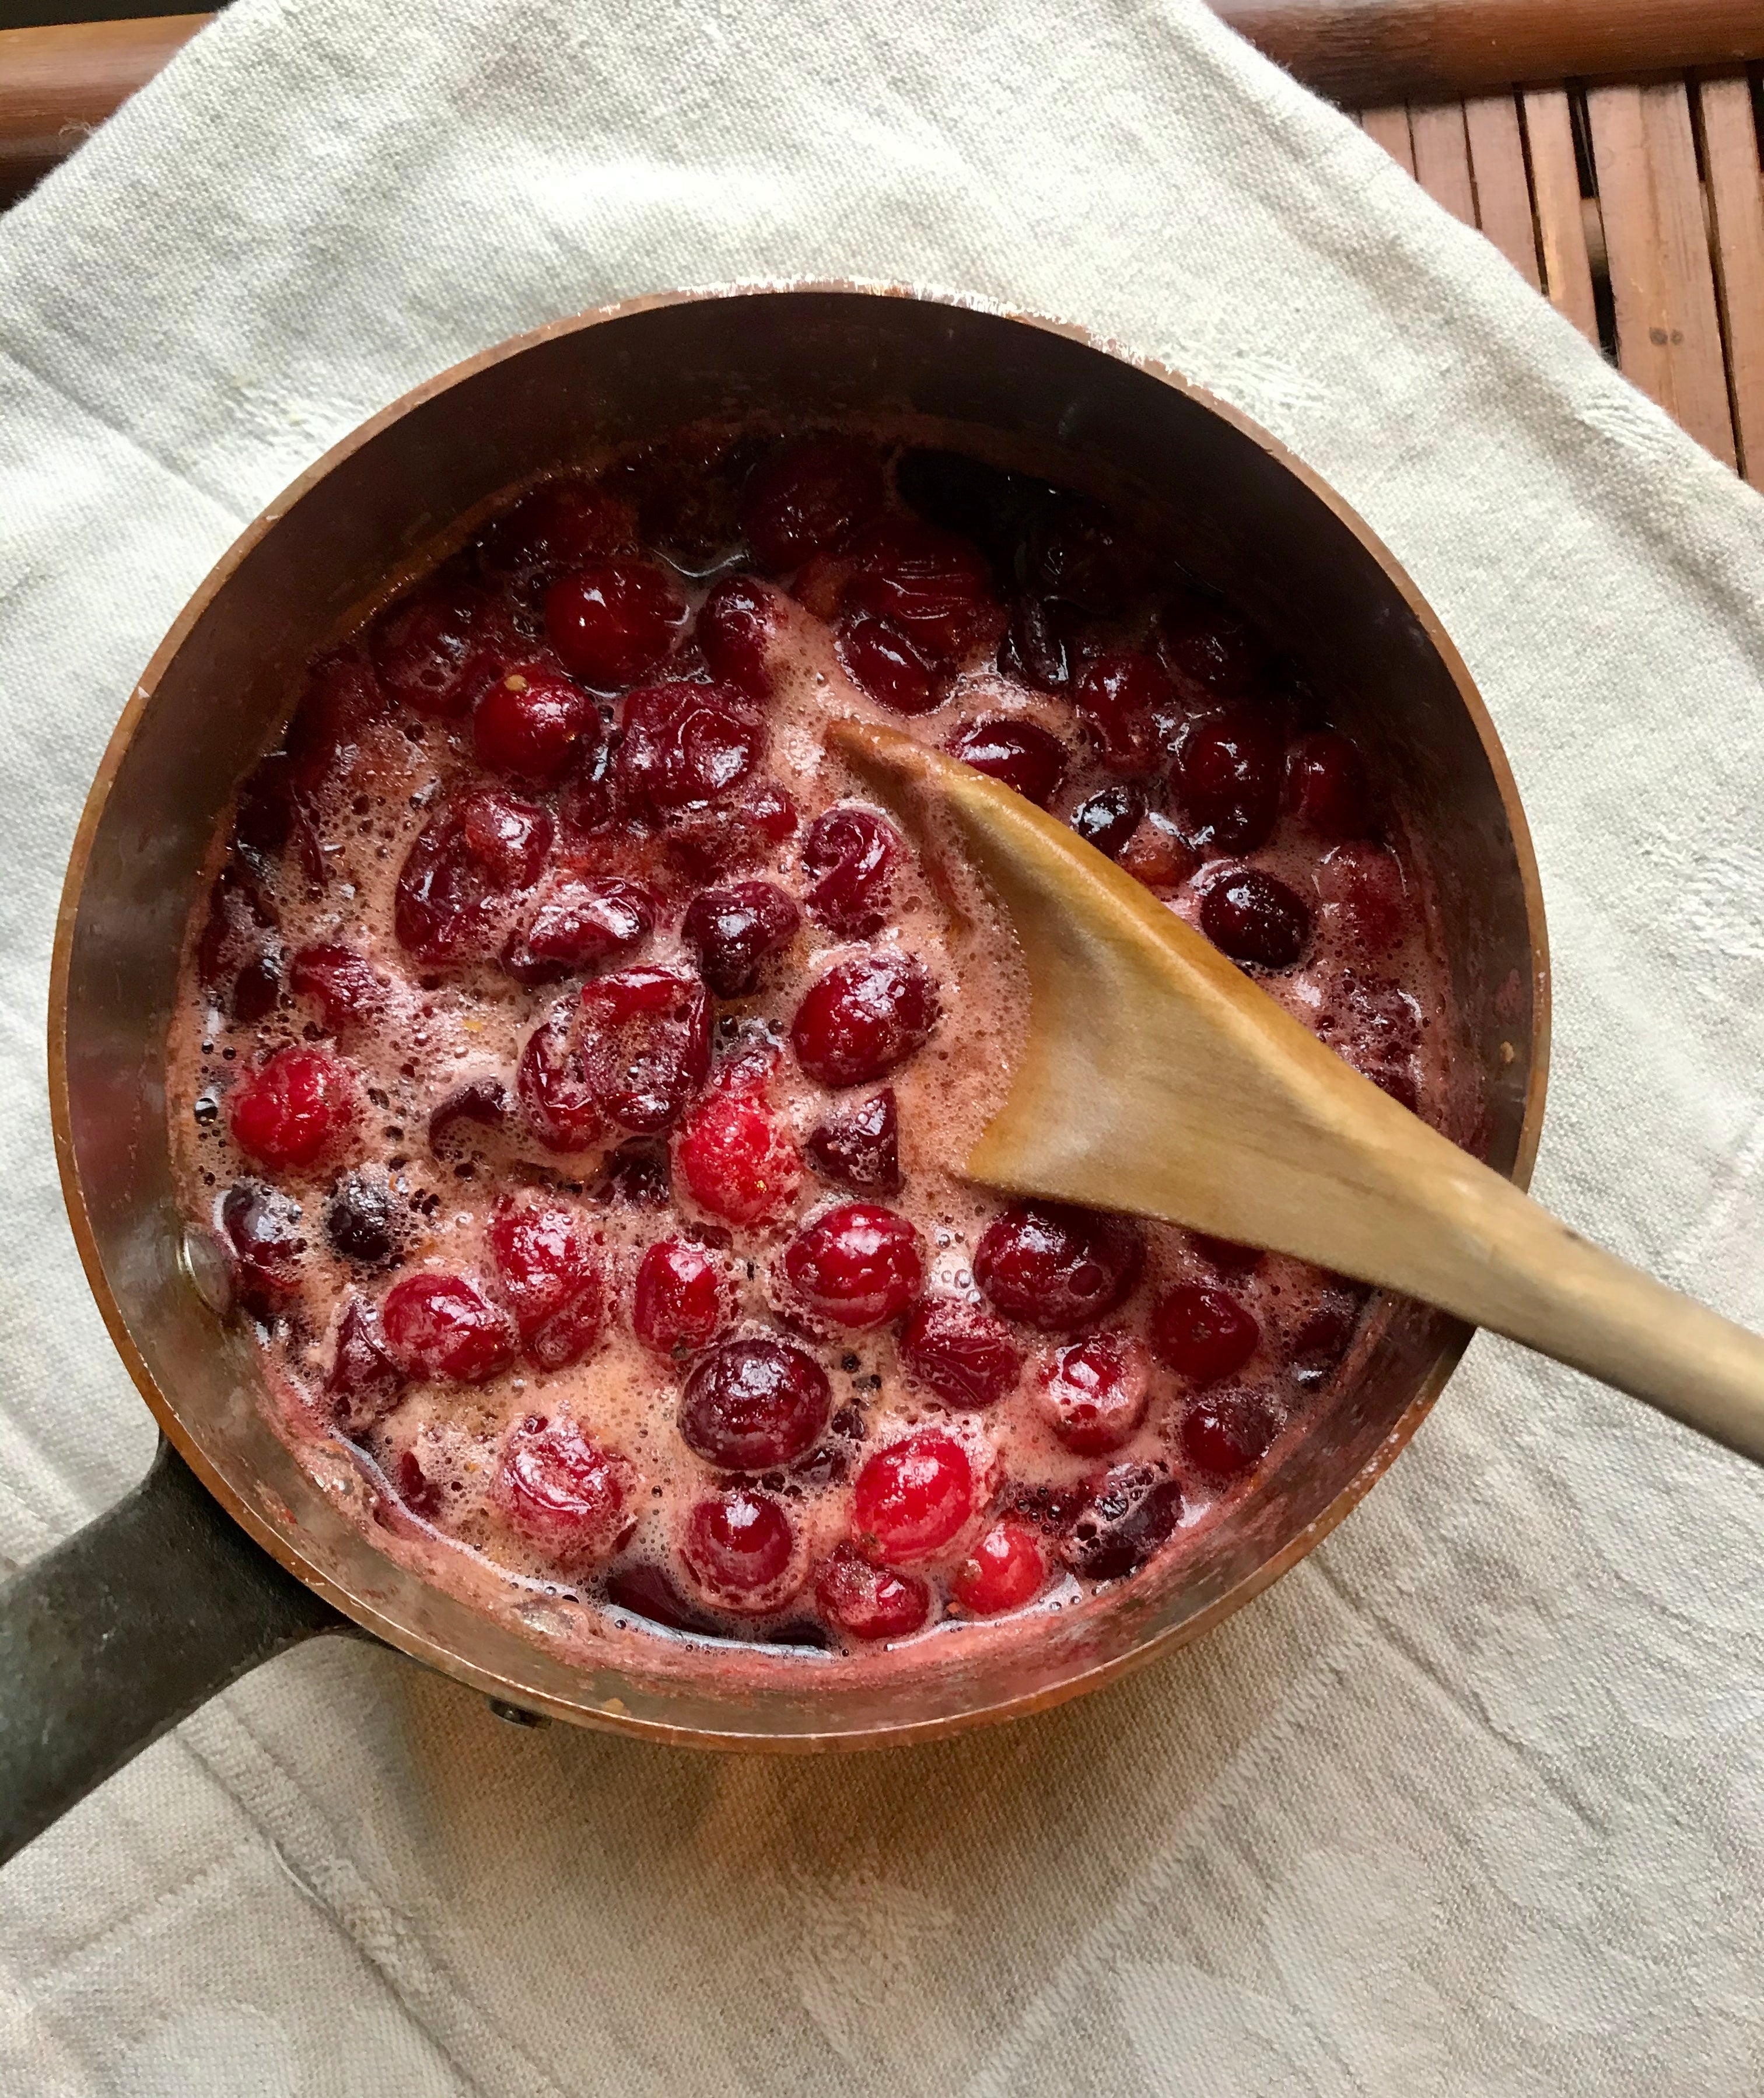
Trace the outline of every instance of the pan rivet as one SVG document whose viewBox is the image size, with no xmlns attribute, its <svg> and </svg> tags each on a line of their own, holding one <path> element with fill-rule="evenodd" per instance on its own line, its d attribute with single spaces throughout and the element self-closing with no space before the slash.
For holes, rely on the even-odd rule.
<svg viewBox="0 0 1764 2098">
<path fill-rule="evenodd" d="M 550 1723 L 549 1715 L 529 1710 L 507 1701 L 490 1696 L 487 1701 L 489 1710 L 494 1716 L 509 1724 L 526 1728 L 539 1727 Z"/>
</svg>

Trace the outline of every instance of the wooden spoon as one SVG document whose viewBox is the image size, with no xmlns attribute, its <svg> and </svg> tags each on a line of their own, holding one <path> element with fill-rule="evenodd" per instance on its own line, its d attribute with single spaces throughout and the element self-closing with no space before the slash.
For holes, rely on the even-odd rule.
<svg viewBox="0 0 1764 2098">
<path fill-rule="evenodd" d="M 1419 1297 L 1623 1389 L 1753 1460 L 1764 1462 L 1764 1341 L 1582 1239 L 1345 1064 L 1201 936 L 1073 831 L 1000 783 L 895 731 L 848 721 L 829 731 L 835 748 L 935 849 L 950 827 L 1011 920 L 1026 961 L 1032 994 L 1028 1038 L 1007 1100 L 965 1163 L 968 1178 L 1011 1192 L 1139 1214 L 1281 1252 Z"/>
</svg>

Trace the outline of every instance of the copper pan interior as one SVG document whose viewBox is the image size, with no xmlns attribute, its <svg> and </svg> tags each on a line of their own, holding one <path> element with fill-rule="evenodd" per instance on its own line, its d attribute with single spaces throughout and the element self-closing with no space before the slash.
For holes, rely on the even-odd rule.
<svg viewBox="0 0 1764 2098">
<path fill-rule="evenodd" d="M 455 1600 L 385 1557 L 338 1505 L 353 1477 L 340 1460 L 330 1494 L 302 1469 L 265 1420 L 250 1345 L 217 1323 L 191 1284 L 170 1183 L 161 1061 L 182 933 L 214 827 L 239 775 L 272 740 L 295 668 L 386 577 L 498 489 L 601 446 L 712 415 L 910 413 L 941 419 L 989 449 L 1150 510 L 1172 551 L 1288 641 L 1345 726 L 1378 741 L 1402 776 L 1437 894 L 1459 1016 L 1455 1134 L 1520 1181 L 1529 1174 L 1542 1108 L 1547 1025 L 1543 919 L 1529 842 L 1506 764 L 1466 671 L 1411 585 L 1352 512 L 1262 432 L 1168 375 L 1112 357 L 1064 329 L 894 293 L 819 288 L 649 301 L 545 329 L 456 369 L 374 419 L 322 461 L 243 537 L 185 611 L 129 703 L 94 788 L 70 870 L 57 949 L 50 1039 L 58 1148 L 81 1254 L 113 1335 L 163 1427 L 223 1503 L 288 1568 L 396 1645 L 500 1696 L 583 1722 L 705 1745 L 825 1748 L 916 1738 L 1053 1701 L 1208 1627 L 1295 1560 L 1357 1500 L 1411 1433 L 1463 1346 L 1465 1329 L 1423 1306 L 1393 1304 L 1362 1341 L 1358 1374 L 1325 1422 L 1178 1567 L 984 1640 L 941 1635 L 858 1661 L 801 1650 L 704 1646 L 605 1625 L 583 1658 L 563 1653 L 541 1604 L 518 1626 Z"/>
</svg>

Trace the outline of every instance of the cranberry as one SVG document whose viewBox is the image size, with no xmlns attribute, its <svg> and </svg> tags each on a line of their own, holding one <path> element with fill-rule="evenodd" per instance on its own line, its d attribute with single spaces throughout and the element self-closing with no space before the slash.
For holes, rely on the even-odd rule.
<svg viewBox="0 0 1764 2098">
<path fill-rule="evenodd" d="M 249 1156 L 271 1170 L 311 1166 L 337 1151 L 356 1114 L 355 1088 L 349 1065 L 314 1050 L 289 1047 L 278 1051 L 236 1087 L 229 1099 L 229 1121 L 234 1139 Z"/>
<path fill-rule="evenodd" d="M 1260 1338 L 1260 1327 L 1253 1316 L 1223 1289 L 1184 1284 L 1159 1297 L 1152 1316 L 1152 1341 L 1158 1356 L 1168 1367 L 1198 1385 L 1210 1384 L 1237 1372 L 1253 1354 Z"/>
<path fill-rule="evenodd" d="M 897 829 L 881 815 L 861 805 L 840 805 L 826 810 L 810 827 L 802 845 L 802 865 L 811 879 L 806 898 L 811 911 L 836 934 L 846 938 L 866 937 L 880 930 L 884 923 L 894 869 L 906 849 Z"/>
<path fill-rule="evenodd" d="M 480 764 L 490 771 L 542 780 L 555 778 L 599 741 L 600 718 L 592 700 L 577 685 L 541 664 L 524 663 L 509 668 L 477 703 L 472 722 L 475 753 Z"/>
<path fill-rule="evenodd" d="M 1046 1579 L 1047 1569 L 1041 1542 L 1035 1530 L 1023 1521 L 1007 1517 L 994 1524 L 957 1570 L 950 1584 L 954 1601 L 976 1616 L 991 1617 L 1021 1608 L 1039 1592 Z"/>
<path fill-rule="evenodd" d="M 1046 807 L 1064 781 L 1068 752 L 1058 737 L 1036 722 L 1029 720 L 986 719 L 967 723 L 946 746 L 951 755 L 1007 785 L 1037 805 Z"/>
<path fill-rule="evenodd" d="M 247 963 L 235 978 L 229 1002 L 231 1017 L 237 1025 L 253 1025 L 265 1018 L 275 1007 L 282 986 L 279 967 L 273 958 L 265 953 Z"/>
<path fill-rule="evenodd" d="M 1380 955 L 1394 947 L 1403 937 L 1409 911 L 1401 862 L 1387 848 L 1367 843 L 1348 842 L 1338 845 L 1325 854 L 1318 869 L 1317 881 L 1327 916 L 1334 927 L 1367 955 Z"/>
<path fill-rule="evenodd" d="M 563 573 L 629 547 L 635 536 L 636 520 L 628 504 L 577 479 L 559 479 L 531 490 L 489 527 L 476 551 L 479 574 L 527 609 L 536 609 L 549 586 Z"/>
<path fill-rule="evenodd" d="M 1169 894 L 1181 886 L 1196 871 L 1200 859 L 1169 819 L 1156 811 L 1148 811 L 1119 853 L 1118 863 L 1135 879 L 1159 894 Z"/>
<path fill-rule="evenodd" d="M 811 555 L 840 541 L 853 528 L 874 516 L 884 505 L 884 487 L 880 460 L 871 447 L 837 436 L 806 438 L 782 448 L 750 474 L 741 494 L 741 520 L 750 544 L 762 566 L 778 572 L 794 569 Z"/>
<path fill-rule="evenodd" d="M 1229 1279 L 1242 1281 L 1258 1268 L 1264 1257 L 1262 1249 L 1191 1230 L 1185 1234 L 1194 1251 L 1218 1274 Z"/>
<path fill-rule="evenodd" d="M 1352 1342 L 1366 1293 L 1360 1286 L 1336 1284 L 1326 1289 L 1315 1308 L 1301 1323 L 1288 1345 L 1288 1375 L 1293 1384 L 1305 1392 L 1317 1390 L 1327 1382 Z"/>
<path fill-rule="evenodd" d="M 829 1115 L 810 1134 L 805 1144 L 810 1164 L 822 1178 L 860 1194 L 886 1196 L 897 1193 L 903 1183 L 898 1162 L 897 1103 L 893 1088 L 885 1088 L 860 1103 Z"/>
<path fill-rule="evenodd" d="M 636 505 L 644 538 L 663 549 L 679 568 L 696 575 L 708 575 L 739 550 L 740 533 L 735 489 L 761 449 L 759 441 L 749 437 L 730 443 L 708 437 L 665 441 L 625 460 L 605 481 Z"/>
<path fill-rule="evenodd" d="M 1060 1557 L 1073 1571 L 1097 1581 L 1125 1577 L 1144 1562 L 1172 1534 L 1183 1511 L 1183 1496 L 1179 1484 L 1157 1465 L 1130 1463 L 1114 1467 L 1103 1477 L 1061 1543 Z"/>
<path fill-rule="evenodd" d="M 538 1141 L 549 1151 L 564 1152 L 587 1148 L 605 1134 L 606 1117 L 590 1074 L 579 1004 L 568 999 L 557 1002 L 525 1043 L 517 1069 L 516 1087 L 527 1126 Z"/>
<path fill-rule="evenodd" d="M 801 913 L 792 897 L 773 884 L 753 880 L 700 893 L 687 908 L 682 929 L 686 941 L 699 953 L 700 976 L 714 995 L 728 999 L 746 995 L 755 989 L 762 962 L 788 945 L 800 928 Z"/>
<path fill-rule="evenodd" d="M 309 832 L 311 827 L 301 800 L 302 785 L 294 759 L 284 751 L 265 757 L 248 775 L 239 792 L 233 827 L 233 846 L 259 879 L 269 876 L 293 837 L 297 823 Z"/>
<path fill-rule="evenodd" d="M 377 1338 L 371 1311 L 361 1299 L 352 1297 L 346 1305 L 339 1324 L 332 1363 L 324 1386 L 334 1421 L 346 1436 L 359 1436 L 396 1407 L 408 1380 Z"/>
<path fill-rule="evenodd" d="M 392 1261 L 399 1249 L 402 1236 L 401 1218 L 384 1168 L 362 1169 L 342 1177 L 332 1191 L 326 1206 L 324 1218 L 327 1237 L 334 1251 L 342 1258 L 364 1267 L 382 1266 Z"/>
<path fill-rule="evenodd" d="M 1099 1333 L 1060 1348 L 1041 1372 L 1040 1398 L 1042 1413 L 1063 1445 L 1082 1455 L 1099 1455 L 1117 1449 L 1130 1438 L 1143 1423 L 1149 1400 L 1149 1368 L 1141 1346 L 1122 1334 Z"/>
<path fill-rule="evenodd" d="M 1201 929 L 1214 946 L 1233 959 L 1277 971 L 1290 968 L 1301 959 L 1310 941 L 1313 915 L 1306 902 L 1284 881 L 1262 869 L 1245 867 L 1231 870 L 1212 883 L 1203 898 L 1200 913 Z"/>
<path fill-rule="evenodd" d="M 726 801 L 750 774 L 765 742 L 762 726 L 750 704 L 735 687 L 727 685 L 673 683 L 644 687 L 629 695 L 622 709 L 622 739 L 614 760 L 616 782 L 632 805 L 663 812 Z"/>
<path fill-rule="evenodd" d="M 419 962 L 432 964 L 468 957 L 481 950 L 498 923 L 498 898 L 532 885 L 538 879 L 551 847 L 554 826 L 546 810 L 488 788 L 464 797 L 432 817 L 410 848 L 397 880 L 393 924 L 399 942 Z"/>
<path fill-rule="evenodd" d="M 792 1027 L 792 1043 L 799 1063 L 808 1076 L 833 1089 L 874 1081 L 898 1067 L 924 1045 L 940 1016 L 936 986 L 921 963 L 910 955 L 875 951 L 836 963 L 811 985 L 798 1007 Z"/>
<path fill-rule="evenodd" d="M 753 1226 L 774 1220 L 791 1205 L 800 1186 L 801 1162 L 795 1142 L 753 1092 L 733 1087 L 718 1091 L 696 1109 L 678 1139 L 678 1162 L 689 1191 L 700 1207 L 732 1222 Z"/>
<path fill-rule="evenodd" d="M 337 943 L 304 947 L 293 956 L 289 970 L 289 985 L 296 994 L 314 999 L 319 1004 L 325 1028 L 333 1033 L 340 1033 L 345 1027 L 376 1017 L 384 1008 L 384 986 L 365 959 L 350 949 Z"/>
<path fill-rule="evenodd" d="M 1249 852 L 1265 842 L 1275 827 L 1279 810 L 1283 749 L 1278 727 L 1266 715 L 1250 706 L 1236 706 L 1202 716 L 1189 723 L 1178 745 L 1174 777 L 1196 844 L 1233 854 Z"/>
<path fill-rule="evenodd" d="M 334 783 L 352 765 L 367 727 L 388 715 L 390 704 L 367 657 L 357 649 L 331 651 L 310 664 L 306 687 L 283 737 L 289 770 L 271 788 L 270 800 L 281 805 L 274 813 L 258 804 L 274 827 L 307 832 L 301 842 L 303 855 L 316 849 L 316 838 L 301 814 L 301 796 L 317 794 Z M 271 785 L 272 757 L 253 776 L 240 807 L 241 842 L 248 842 L 250 789 Z"/>
<path fill-rule="evenodd" d="M 791 1580 L 796 1554 L 796 1535 L 788 1514 L 776 1500 L 739 1487 L 696 1504 L 687 1517 L 680 1543 L 680 1557 L 697 1587 L 712 1600 L 733 1610 L 766 1611 L 778 1608 L 797 1582 Z"/>
<path fill-rule="evenodd" d="M 1371 827 L 1371 797 L 1364 764 L 1355 745 L 1337 732 L 1325 730 L 1301 738 L 1288 753 L 1284 802 L 1299 823 L 1316 836 L 1332 842 L 1364 837 Z"/>
<path fill-rule="evenodd" d="M 671 1166 L 666 1142 L 642 1138 L 628 1142 L 608 1154 L 603 1163 L 603 1177 L 593 1192 L 595 1200 L 640 1209 L 667 1208 L 672 1199 Z"/>
<path fill-rule="evenodd" d="M 687 605 L 665 572 L 649 562 L 629 560 L 595 562 L 554 583 L 545 597 L 546 635 L 567 671 L 599 691 L 611 691 L 631 687 L 653 673 L 670 654 L 685 621 Z"/>
<path fill-rule="evenodd" d="M 847 611 L 883 620 L 907 639 L 924 659 L 950 665 L 966 654 L 995 616 L 988 563 L 970 542 L 914 519 L 894 516 L 880 518 L 857 533 L 846 550 L 854 565 L 843 595 Z"/>
<path fill-rule="evenodd" d="M 719 1629 L 716 1621 L 687 1602 L 668 1577 L 652 1564 L 639 1562 L 622 1567 L 608 1576 L 605 1582 L 606 1598 L 612 1604 L 649 1622 L 696 1636 L 715 1636 Z"/>
<path fill-rule="evenodd" d="M 1163 663 L 1191 704 L 1243 695 L 1253 686 L 1266 669 L 1266 653 L 1244 621 L 1218 604 L 1191 596 L 1171 601 L 1161 610 L 1157 622 L 1157 641 Z"/>
<path fill-rule="evenodd" d="M 775 1338 L 761 1336 L 726 1341 L 698 1358 L 688 1376 L 677 1415 L 679 1433 L 693 1452 L 722 1470 L 757 1473 L 786 1465 L 812 1448 L 825 1429 L 831 1408 L 831 1389 L 824 1372 L 801 1348 Z"/>
<path fill-rule="evenodd" d="M 651 892 L 641 884 L 615 876 L 591 876 L 559 872 L 551 877 L 525 928 L 512 936 L 502 950 L 502 966 L 516 981 L 530 987 L 545 985 L 630 950 L 649 935 L 655 924 L 656 901 Z"/>
<path fill-rule="evenodd" d="M 375 623 L 369 641 L 375 670 L 386 691 L 420 714 L 453 719 L 464 715 L 498 674 L 518 639 L 494 599 L 458 579 L 438 579 L 389 608 Z"/>
<path fill-rule="evenodd" d="M 1100 655 L 1086 667 L 1073 696 L 1075 709 L 1096 739 L 1103 763 L 1111 770 L 1133 775 L 1152 770 L 1156 757 L 1156 722 L 1173 712 L 1175 697 L 1169 679 L 1155 658 L 1142 651 L 1120 650 Z"/>
<path fill-rule="evenodd" d="M 1064 691 L 1072 681 L 1073 656 L 1068 619 L 1062 616 L 1064 608 L 1054 600 L 1032 595 L 1018 597 L 1012 606 L 997 660 L 1001 674 L 1050 693 Z"/>
<path fill-rule="evenodd" d="M 1230 1391 L 1196 1398 L 1183 1411 L 1176 1436 L 1183 1458 L 1192 1470 L 1222 1486 L 1244 1477 L 1262 1460 L 1278 1430 L 1278 1424 L 1270 1408 L 1259 1398 L 1243 1392 Z"/>
<path fill-rule="evenodd" d="M 1111 858 L 1118 858 L 1133 837 L 1145 812 L 1143 796 L 1137 786 L 1129 783 L 1104 788 L 1084 801 L 1068 819 L 1081 837 Z"/>
<path fill-rule="evenodd" d="M 924 1281 L 915 1227 L 894 1211 L 874 1204 L 848 1203 L 827 1212 L 800 1230 L 784 1253 L 784 1271 L 798 1297 L 814 1313 L 845 1328 L 860 1330 L 882 1324 L 902 1315 L 919 1295 Z"/>
<path fill-rule="evenodd" d="M 572 1420 L 529 1414 L 511 1429 L 505 1444 L 496 1481 L 497 1495 L 511 1525 L 562 1569 L 574 1570 L 603 1562 L 625 1542 L 636 1523 L 640 1481 L 628 1459 L 595 1442 Z"/>
<path fill-rule="evenodd" d="M 1102 506 L 1076 496 L 1063 495 L 1045 506 L 1031 521 L 1024 544 L 1022 563 L 1028 580 L 1045 594 L 1103 617 L 1121 612 L 1149 577 L 1150 563 L 1147 550 Z"/>
<path fill-rule="evenodd" d="M 682 1239 L 670 1238 L 655 1241 L 646 1250 L 638 1268 L 634 1290 L 632 1323 L 639 1341 L 657 1354 L 671 1358 L 691 1354 L 709 1344 L 733 1321 L 736 1306 L 735 1285 L 727 1257 Z"/>
<path fill-rule="evenodd" d="M 867 617 L 853 617 L 841 621 L 836 635 L 836 652 L 843 669 L 869 697 L 897 713 L 911 717 L 928 713 L 941 705 L 946 695 L 945 682 L 936 668 L 907 639 L 886 621 Z"/>
<path fill-rule="evenodd" d="M 931 1596 L 928 1585 L 917 1578 L 869 1564 L 848 1544 L 841 1544 L 823 1564 L 816 1577 L 815 1599 L 824 1619 L 838 1631 L 853 1639 L 878 1641 L 905 1638 L 921 1628 L 930 1614 Z"/>
<path fill-rule="evenodd" d="M 508 1113 L 507 1090 L 498 1078 L 481 1078 L 470 1081 L 445 1098 L 431 1113 L 427 1133 L 429 1150 L 438 1154 L 442 1141 L 461 1120 L 488 1128 L 499 1127 L 506 1121 Z"/>
<path fill-rule="evenodd" d="M 954 1437 L 934 1429 L 921 1431 L 872 1454 L 858 1473 L 853 1489 L 853 1516 L 858 1549 L 878 1563 L 925 1558 L 949 1543 L 970 1520 L 975 1508 L 976 1484 L 968 1451 Z"/>
<path fill-rule="evenodd" d="M 712 884 L 766 855 L 769 848 L 793 836 L 798 822 L 795 805 L 787 792 L 774 779 L 748 780 L 733 797 L 717 805 L 701 805 L 669 817 L 662 844 L 668 867 L 696 884 Z"/>
<path fill-rule="evenodd" d="M 507 1196 L 498 1201 L 490 1218 L 488 1237 L 501 1295 L 513 1315 L 525 1353 L 537 1367 L 551 1372 L 579 1363 L 599 1336 L 603 1321 L 603 1279 L 598 1253 L 569 1209 L 542 1199 L 523 1203 Z"/>
<path fill-rule="evenodd" d="M 770 650 L 783 629 L 783 619 L 778 593 L 770 586 L 748 575 L 727 576 L 713 589 L 699 611 L 694 634 L 713 677 L 736 687 L 750 698 L 762 701 L 771 697 L 777 681 L 769 660 Z"/>
<path fill-rule="evenodd" d="M 473 1284 L 458 1276 L 423 1272 L 409 1276 L 393 1285 L 383 1306 L 382 1321 L 388 1350 L 400 1367 L 413 1378 L 473 1384 L 483 1382 L 505 1369 L 514 1357 L 514 1336 L 507 1320 Z"/>
<path fill-rule="evenodd" d="M 709 1003 L 700 984 L 657 967 L 638 966 L 587 983 L 576 1003 L 560 1000 L 528 1041 L 518 1069 L 518 1087 L 532 1131 L 547 1148 L 561 1151 L 581 1148 L 595 1140 L 608 1120 L 634 1134 L 655 1135 L 673 1126 L 708 1074 L 710 1049 Z"/>
<path fill-rule="evenodd" d="M 235 1287 L 242 1301 L 256 1314 L 272 1313 L 277 1302 L 298 1288 L 300 1257 L 305 1248 L 298 1206 L 276 1191 L 244 1182 L 235 1184 L 220 1200 L 219 1222 L 234 1256 Z"/>
<path fill-rule="evenodd" d="M 1396 1061 L 1410 1056 L 1419 1044 L 1422 1017 L 1419 1001 L 1388 977 L 1363 976 L 1356 971 L 1345 970 L 1327 1002 L 1319 1034 L 1362 1050 L 1373 1060 Z"/>
<path fill-rule="evenodd" d="M 212 891 L 208 914 L 196 949 L 197 977 L 204 989 L 216 992 L 242 965 L 264 955 L 270 944 L 263 936 L 274 930 L 279 920 L 274 906 L 244 863 L 235 855 L 217 877 Z"/>
<path fill-rule="evenodd" d="M 975 1252 L 974 1279 L 994 1306 L 1006 1315 L 1045 1331 L 1074 1331 L 1113 1309 L 1130 1293 L 1143 1262 L 1143 1240 L 1138 1227 L 1127 1218 L 1060 1204 L 1020 1203 L 1006 1209 L 989 1227 Z"/>
<path fill-rule="evenodd" d="M 964 1409 L 990 1407 L 1015 1387 L 1021 1373 L 1022 1357 L 1007 1328 L 982 1308 L 950 1297 L 924 1297 L 908 1316 L 898 1340 L 899 1355 L 903 1369 L 949 1406 Z"/>
<path fill-rule="evenodd" d="M 432 1523 L 440 1516 L 443 1504 L 441 1484 L 426 1477 L 416 1452 L 406 1448 L 399 1454 L 396 1475 L 396 1494 L 407 1512 L 421 1521 Z"/>
</svg>

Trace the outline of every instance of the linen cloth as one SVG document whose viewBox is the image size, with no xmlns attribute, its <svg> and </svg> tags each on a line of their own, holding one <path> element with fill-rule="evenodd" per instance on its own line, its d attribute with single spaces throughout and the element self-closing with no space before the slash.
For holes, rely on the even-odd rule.
<svg viewBox="0 0 1764 2098">
<path fill-rule="evenodd" d="M 1759 1326 L 1764 946 L 1756 805 L 1764 757 L 1764 510 L 1362 137 L 1184 0 L 625 2 L 595 12 L 546 0 L 242 0 L 0 227 L 0 825 L 1 1553 L 29 1558 L 125 1490 L 147 1463 L 151 1430 L 89 1301 L 55 1188 L 42 1045 L 54 902 L 86 786 L 129 687 L 186 595 L 248 519 L 327 444 L 417 380 L 520 328 L 647 289 L 793 276 L 906 280 L 1081 322 L 1190 374 L 1264 422 L 1343 490 L 1404 560 L 1460 644 L 1506 741 L 1535 832 L 1555 941 L 1556 1050 L 1538 1192 L 1576 1226 Z M 1764 2079 L 1757 1890 L 1764 1864 L 1764 1495 L 1755 1473 L 1621 1398 L 1483 1337 L 1391 1478 L 1310 1560 L 1198 1648 L 1055 1714 L 932 1748 L 814 1762 L 704 1756 L 497 1722 L 472 1693 L 386 1654 L 327 1641 L 267 1667 L 157 1746 L 0 1875 L 0 2091 L 42 2098 L 356 2098 L 356 2094 L 1145 2094 L 1754 2092 Z"/>
</svg>

